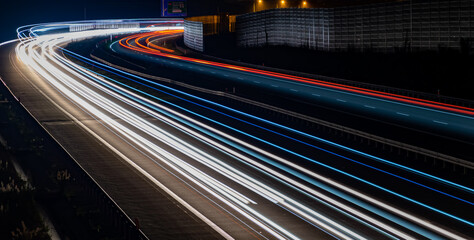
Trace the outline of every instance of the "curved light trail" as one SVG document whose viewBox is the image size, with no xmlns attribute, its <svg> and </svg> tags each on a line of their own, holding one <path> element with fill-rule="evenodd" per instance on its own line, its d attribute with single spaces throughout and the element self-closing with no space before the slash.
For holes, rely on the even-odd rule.
<svg viewBox="0 0 474 240">
<path fill-rule="evenodd" d="M 158 168 L 162 168 L 210 205 L 236 221 L 236 227 L 249 232 L 257 238 L 299 239 L 298 227 L 284 225 L 283 219 L 299 219 L 293 221 L 319 230 L 336 239 L 366 239 L 376 236 L 392 239 L 438 238 L 443 237 L 461 239 L 466 237 L 446 226 L 405 210 L 398 204 L 388 203 L 346 184 L 299 164 L 294 159 L 305 160 L 356 181 L 363 185 L 407 201 L 433 214 L 449 219 L 469 228 L 474 228 L 473 219 L 456 216 L 449 207 L 439 208 L 425 199 L 406 195 L 394 189 L 360 177 L 331 165 L 328 161 L 317 161 L 318 156 L 308 156 L 289 147 L 284 147 L 270 140 L 276 136 L 286 138 L 290 143 L 321 152 L 321 156 L 344 161 L 398 182 L 412 189 L 442 198 L 447 202 L 462 205 L 466 209 L 473 209 L 474 190 L 469 187 L 361 152 L 311 135 L 190 94 L 108 66 L 64 49 L 68 43 L 86 38 L 137 33 L 119 40 L 121 46 L 139 52 L 262 75 L 303 82 L 350 92 L 449 112 L 465 117 L 474 115 L 473 109 L 406 97 L 315 80 L 172 55 L 173 51 L 153 44 L 153 39 L 180 33 L 182 26 L 165 26 L 148 21 L 141 21 L 148 28 L 128 29 L 101 29 L 79 32 L 48 34 L 48 30 L 68 27 L 71 23 L 48 25 L 37 25 L 20 28 L 17 32 L 21 42 L 16 49 L 18 58 L 32 69 L 73 104 L 100 122 L 109 131 L 145 155 Z M 150 173 L 150 169 L 141 166 L 93 130 L 81 125 L 89 132 L 217 232 L 224 238 L 231 239 L 233 230 L 223 223 L 203 214 L 201 209 L 186 196 L 178 196 L 172 186 L 165 186 Z M 349 219 L 364 228 L 367 232 L 345 222 Z M 263 130 L 265 134 L 252 133 L 251 129 Z M 383 163 L 383 167 L 372 165 L 372 161 Z M 254 139 L 258 144 L 248 143 L 245 139 Z M 105 70 L 109 73 L 105 75 L 93 69 Z M 167 100 L 169 98 L 181 100 L 176 102 Z M 333 152 L 334 147 L 343 153 Z M 364 162 L 355 158 L 369 159 Z M 214 150 L 222 155 L 213 155 Z M 76 60 L 71 61 L 66 55 Z M 317 207 L 324 206 L 324 210 Z"/>
<path fill-rule="evenodd" d="M 122 38 L 118 43 L 123 47 L 128 48 L 136 51 L 182 60 L 208 65 L 215 66 L 247 72 L 253 73 L 285 79 L 322 86 L 329 87 L 336 89 L 387 99 L 427 107 L 474 116 L 474 109 L 467 107 L 455 105 L 422 99 L 390 93 L 368 89 L 330 82 L 319 80 L 285 74 L 256 69 L 211 61 L 180 56 L 173 55 L 161 52 L 164 51 L 168 52 L 171 50 L 160 47 L 156 48 L 156 44 L 151 48 L 138 43 L 145 38 L 148 44 L 150 38 L 161 37 L 165 33 L 159 32 L 154 33 L 138 34 Z M 138 47 L 131 44 L 132 39 Z"/>
<path fill-rule="evenodd" d="M 188 69 L 193 64 L 202 71 L 216 73 L 218 70 L 218 75 L 222 75 L 235 81 L 261 88 L 268 88 L 273 91 L 278 91 L 284 94 L 295 95 L 304 99 L 334 108 L 348 109 L 357 114 L 363 116 L 367 115 L 400 125 L 408 125 L 423 131 L 458 139 L 464 142 L 474 142 L 474 109 L 467 107 L 459 106 L 394 94 L 329 82 L 261 70 L 180 56 L 164 52 L 159 49 L 154 49 L 149 46 L 143 48 L 140 42 L 152 38 L 154 34 L 138 34 L 122 38 L 118 43 L 110 46 L 115 52 L 119 46 L 137 52 L 162 57 L 155 62 L 179 69 L 173 62 L 187 63 Z M 161 34 L 155 34 L 154 38 L 159 38 Z"/>
</svg>

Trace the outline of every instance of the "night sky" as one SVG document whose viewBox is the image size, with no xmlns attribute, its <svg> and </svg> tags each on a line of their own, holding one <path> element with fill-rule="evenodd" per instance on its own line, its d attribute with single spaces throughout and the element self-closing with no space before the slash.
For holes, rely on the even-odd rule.
<svg viewBox="0 0 474 240">
<path fill-rule="evenodd" d="M 35 23 L 77 20 L 84 20 L 84 8 L 86 8 L 86 19 L 109 19 L 132 18 L 141 18 L 160 17 L 160 12 L 161 0 L 82 0 L 78 1 L 56 0 L 26 0 L 22 1 L 6 0 L 1 0 L 0 5 L 0 25 L 1 29 L 0 38 L 0 42 L 12 39 L 16 37 L 16 28 L 20 26 Z M 238 14 L 247 12 L 252 9 L 253 0 L 187 0 L 188 4 L 188 15 L 191 16 L 214 14 L 218 12 L 229 12 L 232 14 Z M 322 7 L 327 7 L 364 2 L 383 1 L 391 1 L 389 0 L 307 0 L 315 5 Z M 286 0 L 289 2 L 299 0 Z"/>
<path fill-rule="evenodd" d="M 60 0 L 40 0 L 36 1 L 32 0 L 19 1 L 9 0 L 1 0 L 0 7 L 0 26 L 2 30 L 0 36 L 0 42 L 12 39 L 16 37 L 16 28 L 20 26 L 35 23 L 76 20 L 84 20 L 84 8 L 86 8 L 86 19 L 109 19 L 132 18 L 141 18 L 160 17 L 160 12 L 161 0 L 99 0 L 95 1 L 91 0 L 74 1 Z M 219 11 L 225 11 L 233 8 L 228 5 L 238 5 L 243 2 L 250 2 L 247 0 L 242 1 L 236 0 L 188 0 L 188 9 L 189 15 L 194 15 L 213 14 L 217 12 L 217 8 L 221 6 Z"/>
<path fill-rule="evenodd" d="M 87 19 L 131 18 L 146 17 L 160 17 L 160 1 L 153 0 L 103 0 L 97 1 L 87 0 L 77 1 L 55 0 L 40 0 L 36 1 L 32 0 L 18 1 L 6 0 L 2 0 L 0 9 L 1 17 L 0 25 L 2 30 L 0 40 L 5 41 L 16 37 L 16 28 L 23 25 L 35 23 L 74 20 L 84 20 L 84 8 L 87 8 L 86 13 Z"/>
</svg>

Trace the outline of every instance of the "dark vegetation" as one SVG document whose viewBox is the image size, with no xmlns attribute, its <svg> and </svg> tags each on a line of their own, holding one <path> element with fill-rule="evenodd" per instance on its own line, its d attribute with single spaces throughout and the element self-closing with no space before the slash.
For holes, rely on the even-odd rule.
<svg viewBox="0 0 474 240">
<path fill-rule="evenodd" d="M 12 163 L 5 155 L 0 153 L 0 239 L 50 239 L 46 228 L 38 211 L 36 203 L 34 199 L 34 190 L 30 188 L 28 184 L 19 177 L 14 168 Z M 0 151 L 5 151 L 2 148 Z"/>
<path fill-rule="evenodd" d="M 26 182 L 18 175 L 10 158 L 2 144 L 0 144 L 0 235 L 0 239 L 50 239 L 47 230 L 38 211 L 38 207 L 34 197 L 35 190 L 31 185 Z M 12 107 L 8 102 L 3 94 L 0 91 L 0 128 L 1 136 L 4 136 L 4 133 L 12 135 L 9 122 L 15 119 L 16 115 L 11 111 Z M 15 137 L 10 143 L 19 146 Z M 6 143 L 3 137 L 1 142 Z M 24 130 L 21 134 L 25 134 Z"/>
<path fill-rule="evenodd" d="M 119 220 L 113 221 L 117 214 L 106 214 L 106 209 L 116 211 L 110 206 L 104 207 L 107 202 L 98 188 L 82 170 L 59 146 L 6 90 L 3 85 L 0 85 L 0 135 L 4 140 L 0 147 L 0 239 L 49 239 L 46 228 L 38 211 L 39 206 L 45 211 L 52 221 L 61 239 L 125 239 Z M 28 183 L 20 179 L 12 166 L 11 159 L 15 159 L 24 170 L 28 179 Z"/>
</svg>

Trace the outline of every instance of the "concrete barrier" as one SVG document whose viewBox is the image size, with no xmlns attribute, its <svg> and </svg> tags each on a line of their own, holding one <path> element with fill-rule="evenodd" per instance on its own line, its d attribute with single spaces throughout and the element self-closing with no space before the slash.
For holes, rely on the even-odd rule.
<svg viewBox="0 0 474 240">
<path fill-rule="evenodd" d="M 197 51 L 203 52 L 204 50 L 204 42 L 203 37 L 204 39 L 203 28 L 203 23 L 201 22 L 184 20 L 184 42 L 186 46 Z"/>
</svg>

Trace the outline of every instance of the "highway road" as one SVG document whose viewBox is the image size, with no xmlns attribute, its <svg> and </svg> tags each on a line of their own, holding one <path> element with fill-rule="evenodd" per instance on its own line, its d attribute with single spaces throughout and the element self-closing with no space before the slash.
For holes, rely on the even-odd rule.
<svg viewBox="0 0 474 240">
<path fill-rule="evenodd" d="M 346 109 L 363 114 L 375 116 L 379 118 L 388 119 L 402 125 L 410 124 L 421 130 L 438 133 L 471 142 L 474 142 L 474 109 L 465 107 L 441 103 L 432 101 L 350 86 L 301 77 L 221 63 L 179 56 L 157 49 L 155 50 L 149 46 L 150 39 L 164 36 L 147 33 L 133 35 L 122 39 L 116 44 L 111 45 L 112 50 L 124 54 L 146 53 L 149 59 L 158 63 L 179 69 L 188 71 L 192 68 L 194 72 L 202 72 L 209 75 L 222 76 L 234 82 L 243 82 L 248 85 L 269 91 L 276 91 L 286 95 L 298 97 L 309 101 L 331 106 L 335 108 Z M 125 52 L 126 48 L 135 52 Z M 152 58 L 153 54 L 162 58 Z"/>
<path fill-rule="evenodd" d="M 132 218 L 137 217 L 143 222 L 142 229 L 152 239 L 173 238 L 280 239 L 468 239 L 474 235 L 474 190 L 471 183 L 454 182 L 350 148 L 257 116 L 226 106 L 190 91 L 185 91 L 108 66 L 63 48 L 69 43 L 91 38 L 111 39 L 116 35 L 142 32 L 127 39 L 142 38 L 149 50 L 137 52 L 141 39 L 132 44 L 112 44 L 114 51 L 184 68 L 194 68 L 207 74 L 227 74 L 229 78 L 245 81 L 253 81 L 256 86 L 278 87 L 284 95 L 295 93 L 360 108 L 365 105 L 389 115 L 393 112 L 406 113 L 429 128 L 444 126 L 461 135 L 473 130 L 471 109 L 444 105 L 373 92 L 360 94 L 362 90 L 341 86 L 322 86 L 320 82 L 305 79 L 287 81 L 288 76 L 183 58 L 157 46 L 149 45 L 144 36 L 163 37 L 183 29 L 177 24 L 166 26 L 157 24 L 144 28 L 97 29 L 78 32 L 48 33 L 49 26 L 19 29 L 20 43 L 10 43 L 1 47 L 2 63 L 0 74 L 4 82 L 45 129 L 89 172 Z"/>
</svg>

